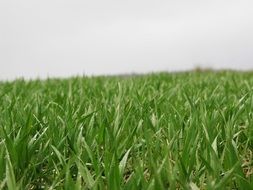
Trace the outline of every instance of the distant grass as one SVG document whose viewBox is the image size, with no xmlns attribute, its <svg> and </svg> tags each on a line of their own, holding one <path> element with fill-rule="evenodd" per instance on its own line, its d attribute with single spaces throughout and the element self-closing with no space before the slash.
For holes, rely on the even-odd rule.
<svg viewBox="0 0 253 190">
<path fill-rule="evenodd" d="M 107 77 L 59 79 L 27 81 L 19 80 L 12 82 L 1 82 L 0 87 L 0 189 L 106 189 L 110 190 L 129 189 L 190 189 L 194 190 L 201 189 L 215 190 L 226 189 L 253 189 L 253 73 L 219 72 L 190 72 L 186 73 L 168 74 L 164 73 L 130 77 Z"/>
</svg>

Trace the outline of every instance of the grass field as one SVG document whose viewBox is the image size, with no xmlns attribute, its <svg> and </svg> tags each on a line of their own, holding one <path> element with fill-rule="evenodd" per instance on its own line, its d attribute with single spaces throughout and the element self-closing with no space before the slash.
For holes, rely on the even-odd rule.
<svg viewBox="0 0 253 190">
<path fill-rule="evenodd" d="M 173 189 L 190 189 L 194 190 L 203 189 L 213 190 L 232 189 L 253 189 L 253 73 L 227 72 L 194 72 L 169 74 L 163 73 L 129 77 L 104 77 L 39 80 L 29 81 L 20 80 L 0 83 L 0 189 L 71 189 L 106 189 L 110 190 L 129 189 L 148 189 L 152 190 Z"/>
</svg>

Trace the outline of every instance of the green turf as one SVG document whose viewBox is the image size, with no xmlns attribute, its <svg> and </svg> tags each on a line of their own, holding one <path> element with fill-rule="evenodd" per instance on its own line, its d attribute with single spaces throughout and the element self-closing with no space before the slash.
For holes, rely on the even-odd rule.
<svg viewBox="0 0 253 190">
<path fill-rule="evenodd" d="M 17 80 L 13 82 L 1 82 L 0 87 L 0 189 L 106 189 L 110 190 L 129 189 L 161 190 L 166 189 L 206 189 L 210 190 L 231 189 L 253 189 L 253 73 L 225 72 L 189 72 L 170 74 L 164 73 L 130 77 L 105 77 L 61 79 L 53 79 L 42 81 L 38 80 L 31 81 Z"/>
</svg>

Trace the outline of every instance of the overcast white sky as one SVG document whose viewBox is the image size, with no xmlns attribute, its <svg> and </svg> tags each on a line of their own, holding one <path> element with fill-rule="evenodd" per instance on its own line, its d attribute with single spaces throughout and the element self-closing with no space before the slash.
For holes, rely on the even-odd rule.
<svg viewBox="0 0 253 190">
<path fill-rule="evenodd" d="M 246 69 L 253 69 L 253 0 L 146 0 L 45 0 L 41 1 L 35 0 L 0 0 L 0 79 L 13 79 L 21 76 L 28 78 L 54 76 L 68 76 L 80 74 L 113 74 L 137 72 L 164 71 L 169 71 L 190 69 L 199 66 L 217 68 Z"/>
</svg>

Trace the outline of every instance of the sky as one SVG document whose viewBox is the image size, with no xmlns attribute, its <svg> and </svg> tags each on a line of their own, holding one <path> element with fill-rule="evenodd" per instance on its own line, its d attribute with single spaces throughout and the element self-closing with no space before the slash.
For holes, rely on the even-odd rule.
<svg viewBox="0 0 253 190">
<path fill-rule="evenodd" d="M 229 69 L 246 70 L 253 69 L 253 0 L 136 0 L 45 0 L 41 1 L 29 0 L 0 0 L 0 80 L 13 79 L 21 77 L 28 78 L 67 77 L 77 75 L 98 75 L 154 72 L 159 71 L 173 71 L 188 70 L 197 67 L 220 69 Z"/>
</svg>

